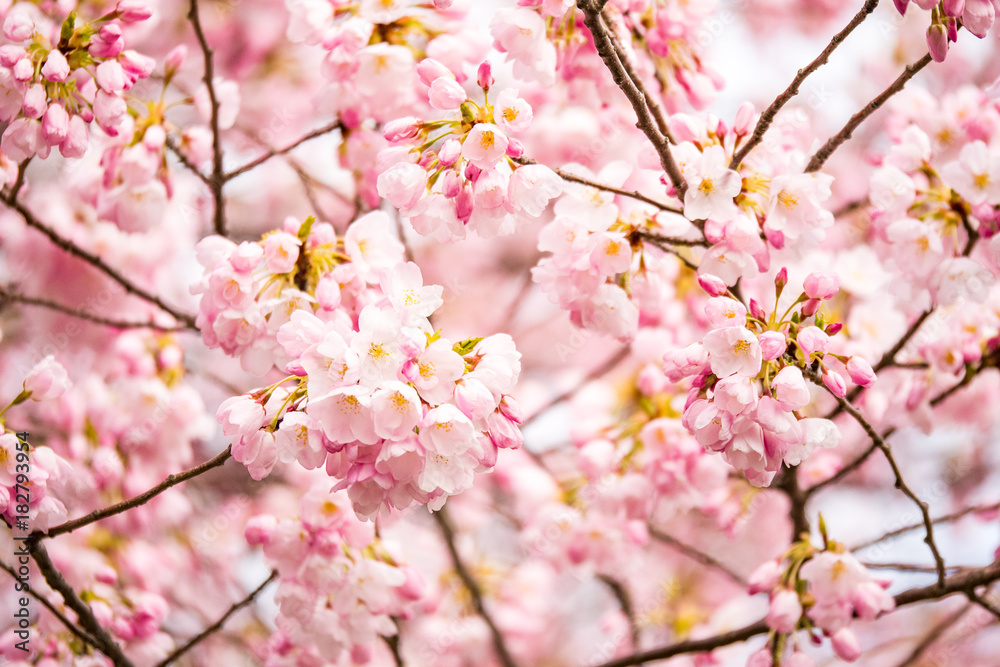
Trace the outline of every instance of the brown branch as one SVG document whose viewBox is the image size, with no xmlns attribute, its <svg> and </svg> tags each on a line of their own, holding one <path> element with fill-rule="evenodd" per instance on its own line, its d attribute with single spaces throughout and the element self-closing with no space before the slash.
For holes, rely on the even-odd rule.
<svg viewBox="0 0 1000 667">
<path fill-rule="evenodd" d="M 991 512 L 1000 511 L 1000 502 L 987 505 L 979 505 L 965 508 L 961 510 L 934 519 L 931 523 L 938 524 L 951 523 L 971 514 L 982 512 Z M 850 547 L 850 551 L 854 552 L 874 545 L 885 540 L 890 539 L 914 530 L 921 528 L 924 524 L 921 522 L 908 525 L 884 534 L 877 538 L 860 543 Z"/>
<path fill-rule="evenodd" d="M 209 97 L 211 108 L 210 125 L 213 137 L 213 170 L 207 181 L 213 195 L 214 205 L 213 227 L 216 234 L 226 236 L 226 229 L 224 215 L 224 208 L 223 187 L 225 182 L 221 141 L 221 131 L 219 125 L 219 109 L 220 105 L 214 85 L 214 74 L 213 53 L 207 41 L 200 19 L 198 7 L 198 0 L 190 0 L 188 18 L 191 23 L 203 55 L 204 65 L 204 73 L 203 80 L 206 86 Z"/>
<path fill-rule="evenodd" d="M 629 667 L 647 661 L 660 660 L 687 653 L 706 652 L 724 646 L 739 642 L 769 631 L 765 622 L 761 620 L 750 625 L 725 633 L 703 639 L 678 642 L 667 646 L 637 653 L 600 664 L 596 667 Z M 987 567 L 960 573 L 947 578 L 943 585 L 935 584 L 929 586 L 913 588 L 896 595 L 894 599 L 896 608 L 931 600 L 938 600 L 957 593 L 966 593 L 1000 580 L 1000 559 Z"/>
<path fill-rule="evenodd" d="M 844 143 L 850 139 L 855 129 L 866 119 L 885 104 L 887 100 L 903 89 L 906 83 L 931 62 L 932 56 L 928 53 L 917 61 L 907 66 L 902 74 L 887 88 L 870 102 L 860 111 L 854 115 L 840 131 L 826 142 L 813 156 L 807 166 L 805 172 L 810 173 L 820 170 L 829 157 Z"/>
<path fill-rule="evenodd" d="M 338 120 L 327 125 L 312 131 L 306 134 L 285 147 L 280 149 L 271 149 L 259 157 L 234 170 L 223 175 L 223 181 L 227 182 L 261 165 L 274 157 L 285 154 L 293 150 L 303 143 L 315 138 L 322 136 L 338 129 L 343 130 L 343 124 Z"/>
<path fill-rule="evenodd" d="M 934 559 L 937 570 L 938 580 L 938 586 L 943 587 L 945 583 L 945 563 L 934 540 L 933 529 L 933 523 L 930 516 L 928 503 L 922 501 L 908 485 L 903 478 L 890 446 L 861 413 L 848 401 L 835 395 L 823 384 L 821 379 L 816 372 L 810 369 L 805 369 L 803 374 L 817 385 L 826 389 L 840 403 L 842 408 L 851 415 L 867 434 L 878 449 L 882 451 L 891 468 L 895 478 L 895 487 L 914 502 L 921 512 L 926 533 L 924 541 L 928 546 Z"/>
<path fill-rule="evenodd" d="M 444 508 L 432 513 L 432 514 L 441 531 L 452 561 L 453 567 L 469 593 L 476 612 L 484 621 L 488 627 L 491 634 L 494 649 L 501 664 L 505 667 L 517 667 L 505 643 L 503 637 L 495 623 L 485 608 L 481 589 L 473 576 L 459 556 L 455 542 L 455 532 L 449 521 Z"/>
<path fill-rule="evenodd" d="M 50 538 L 74 531 L 85 526 L 142 505 L 163 492 L 183 482 L 224 464 L 231 457 L 231 445 L 214 458 L 186 471 L 170 475 L 160 483 L 137 496 L 108 507 L 94 511 L 83 517 L 65 522 L 51 529 L 46 533 L 35 532 L 30 536 L 37 541 L 46 538 Z"/>
<path fill-rule="evenodd" d="M 49 238 L 53 244 L 70 254 L 90 264 L 104 273 L 110 278 L 124 288 L 126 292 L 133 294 L 155 305 L 175 318 L 178 322 L 182 322 L 187 328 L 197 330 L 194 316 L 182 312 L 171 306 L 155 295 L 131 282 L 97 255 L 76 245 L 71 241 L 62 237 L 53 229 L 36 218 L 33 213 L 9 193 L 0 199 L 5 205 L 19 213 L 27 225 L 37 230 Z"/>
<path fill-rule="evenodd" d="M 692 261 L 680 254 L 678 250 L 665 243 L 655 239 L 647 239 L 646 242 L 662 251 L 675 256 L 676 258 L 690 270 L 697 272 L 698 266 Z"/>
<path fill-rule="evenodd" d="M 166 139 L 165 144 L 169 150 L 171 150 L 181 163 L 184 166 L 193 173 L 203 182 L 211 187 L 211 182 L 210 177 L 206 175 L 192 163 L 188 157 L 183 152 L 180 147 L 169 135 Z"/>
<path fill-rule="evenodd" d="M 687 187 L 679 168 L 673 157 L 667 140 L 659 131 L 648 107 L 648 100 L 629 77 L 626 69 L 616 52 L 607 27 L 602 19 L 600 6 L 592 0 L 578 0 L 578 6 L 583 11 L 585 25 L 591 33 L 598 53 L 611 73 L 614 81 L 626 96 L 637 116 L 637 127 L 648 137 L 658 154 L 662 165 L 680 198 L 684 196 Z"/>
<path fill-rule="evenodd" d="M 750 625 L 725 633 L 703 639 L 682 641 L 667 646 L 636 653 L 600 664 L 596 667 L 628 667 L 650 661 L 660 660 L 687 653 L 697 653 L 710 651 L 720 647 L 744 641 L 754 636 L 768 632 L 768 628 L 765 621 L 761 620 Z"/>
<path fill-rule="evenodd" d="M 28 541 L 29 550 L 43 576 L 50 587 L 60 593 L 66 604 L 77 614 L 80 624 L 96 643 L 96 647 L 109 658 L 116 667 L 134 667 L 132 662 L 124 655 L 121 648 L 96 619 L 89 606 L 80 599 L 70 585 L 56 568 L 49 557 L 43 543 L 36 541 Z"/>
<path fill-rule="evenodd" d="M 988 600 L 978 594 L 974 590 L 966 591 L 965 593 L 971 602 L 979 606 L 1000 620 L 1000 608 Z"/>
<path fill-rule="evenodd" d="M 120 321 L 107 318 L 51 301 L 39 298 L 31 297 L 12 291 L 8 288 L 0 286 L 0 305 L 7 301 L 45 308 L 97 324 L 121 329 L 144 328 L 152 329 L 163 332 L 173 332 L 187 330 L 198 330 L 189 325 L 165 326 L 159 325 L 153 322 L 138 322 Z"/>
<path fill-rule="evenodd" d="M 898 667 L 909 667 L 918 663 L 925 651 L 951 627 L 961 619 L 971 608 L 971 603 L 962 607 L 946 617 L 929 631 L 914 648 L 907 658 L 900 662 Z"/>
<path fill-rule="evenodd" d="M 18 575 L 11 567 L 0 561 L 0 569 L 2 569 L 12 576 L 15 580 L 24 584 L 26 593 L 38 601 L 50 612 L 73 634 L 83 641 L 83 642 L 100 650 L 98 641 L 78 627 L 63 614 L 43 596 L 37 593 L 25 582 Z"/>
<path fill-rule="evenodd" d="M 743 589 L 747 586 L 747 581 L 717 559 L 685 543 L 670 535 L 650 526 L 649 531 L 651 537 L 673 548 L 687 557 L 707 567 L 718 571 Z"/>
<path fill-rule="evenodd" d="M 646 196 L 636 191 L 630 191 L 594 181 L 571 173 L 559 168 L 551 168 L 553 172 L 566 181 L 575 183 L 627 197 L 649 204 L 663 211 L 682 214 L 681 208 L 673 207 Z M 534 160 L 523 157 L 512 160 L 521 165 L 539 164 Z"/>
<path fill-rule="evenodd" d="M 608 575 L 600 574 L 596 577 L 607 586 L 618 603 L 621 610 L 626 617 L 629 624 L 633 651 L 639 651 L 641 629 L 638 624 L 635 615 L 631 597 L 628 591 L 624 585 L 616 579 Z"/>
<path fill-rule="evenodd" d="M 753 149 L 760 144 L 781 108 L 795 96 L 799 93 L 799 88 L 805 79 L 820 67 L 826 63 L 833 52 L 877 7 L 879 0 L 866 0 L 864 5 L 843 30 L 837 33 L 819 55 L 804 68 L 799 70 L 787 89 L 774 100 L 761 115 L 748 142 L 738 151 L 734 155 L 728 168 L 735 170 Z"/>
<path fill-rule="evenodd" d="M 708 246 L 708 242 L 703 238 L 694 240 L 675 237 L 668 237 L 643 230 L 636 230 L 633 234 L 635 239 L 674 245 L 687 246 Z"/>
<path fill-rule="evenodd" d="M 583 385 L 600 377 L 614 369 L 621 361 L 627 357 L 631 350 L 630 346 L 626 345 L 604 363 L 588 372 L 575 386 L 568 389 L 551 399 L 524 420 L 522 428 L 526 427 L 547 411 L 560 404 L 573 396 Z"/>
<path fill-rule="evenodd" d="M 810 525 L 805 511 L 806 503 L 806 497 L 799 485 L 796 468 L 790 467 L 783 470 L 775 481 L 775 487 L 783 492 L 789 498 L 789 517 L 792 523 L 792 543 L 801 539 L 808 539 L 811 532 Z"/>
<path fill-rule="evenodd" d="M 278 574 L 277 570 L 272 570 L 269 577 L 243 599 L 235 603 L 214 623 L 206 628 L 200 633 L 175 650 L 155 666 L 158 667 L 165 667 L 175 661 L 204 639 L 221 629 L 226 622 L 236 613 L 253 602 L 258 595 L 271 583 L 277 578 Z"/>
</svg>

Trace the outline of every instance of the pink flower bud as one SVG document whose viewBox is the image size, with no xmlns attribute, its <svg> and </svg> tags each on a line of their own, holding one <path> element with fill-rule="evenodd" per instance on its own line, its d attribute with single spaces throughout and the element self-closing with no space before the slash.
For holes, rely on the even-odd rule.
<svg viewBox="0 0 1000 667">
<path fill-rule="evenodd" d="M 449 111 L 458 109 L 467 98 L 464 88 L 451 76 L 449 75 L 437 78 L 432 83 L 428 92 L 429 101 L 431 106 L 436 109 L 444 111 Z"/>
<path fill-rule="evenodd" d="M 812 299 L 803 304 L 800 310 L 802 317 L 810 317 L 814 315 L 818 310 L 822 302 Z"/>
<path fill-rule="evenodd" d="M 484 418 L 495 410 L 496 403 L 490 390 L 481 382 L 477 380 L 467 378 L 458 382 L 455 387 L 455 403 L 462 412 L 471 419 L 476 420 Z"/>
<path fill-rule="evenodd" d="M 755 113 L 754 105 L 749 102 L 745 102 L 738 108 L 734 122 L 733 129 L 737 136 L 743 136 L 749 134 L 753 127 L 753 120 Z"/>
<path fill-rule="evenodd" d="M 11 68 L 19 61 L 25 58 L 26 54 L 26 50 L 22 46 L 11 44 L 0 46 L 0 65 Z"/>
<path fill-rule="evenodd" d="M 461 142 L 457 139 L 447 139 L 438 151 L 438 158 L 440 165 L 446 168 L 452 166 L 458 159 L 461 154 L 462 147 Z"/>
<path fill-rule="evenodd" d="M 786 634 L 794 631 L 802 614 L 802 606 L 797 593 L 787 589 L 780 589 L 771 596 L 769 608 L 766 618 L 766 622 L 769 627 L 779 633 Z"/>
<path fill-rule="evenodd" d="M 64 82 L 70 73 L 70 68 L 65 56 L 59 51 L 54 49 L 47 55 L 45 63 L 41 69 L 41 74 L 48 80 L 54 82 Z"/>
<path fill-rule="evenodd" d="M 89 131 L 86 123 L 79 115 L 70 117 L 69 122 L 68 131 L 66 139 L 61 143 L 59 149 L 64 158 L 78 158 L 83 156 L 86 151 L 89 141 Z"/>
<path fill-rule="evenodd" d="M 54 399 L 62 395 L 70 385 L 67 373 L 61 364 L 55 360 L 53 356 L 49 355 L 35 365 L 28 374 L 23 383 L 24 390 L 29 393 L 32 400 L 39 401 Z"/>
<path fill-rule="evenodd" d="M 697 279 L 699 284 L 710 296 L 715 297 L 723 296 L 728 293 L 728 286 L 719 278 L 710 274 L 700 274 Z"/>
<path fill-rule="evenodd" d="M 125 23 L 131 23 L 140 22 L 149 19 L 152 15 L 152 10 L 141 0 L 121 0 L 116 7 L 116 12 L 121 20 Z"/>
<path fill-rule="evenodd" d="M 16 62 L 12 70 L 14 77 L 17 81 L 24 82 L 29 81 L 33 76 L 34 70 L 31 62 L 29 58 L 24 58 Z"/>
<path fill-rule="evenodd" d="M 0 140 L 0 151 L 15 162 L 20 162 L 35 155 L 40 138 L 40 125 L 37 121 L 24 118 L 17 118 L 8 125 Z"/>
<path fill-rule="evenodd" d="M 500 403 L 498 407 L 500 411 L 508 420 L 517 425 L 524 424 L 524 414 L 519 405 L 511 395 L 503 395 Z"/>
<path fill-rule="evenodd" d="M 453 199 L 462 191 L 462 181 L 460 176 L 454 171 L 446 171 L 441 179 L 442 189 L 442 193 L 446 198 Z"/>
<path fill-rule="evenodd" d="M 796 338 L 797 343 L 807 357 L 811 356 L 814 353 L 825 353 L 829 345 L 829 338 L 825 332 L 815 326 L 809 326 L 800 330 Z"/>
<path fill-rule="evenodd" d="M 776 331 L 767 331 L 758 336 L 762 354 L 762 359 L 768 361 L 780 358 L 787 348 L 787 341 L 784 334 Z"/>
<path fill-rule="evenodd" d="M 88 51 L 93 58 L 115 58 L 124 51 L 125 44 L 121 27 L 118 23 L 109 23 L 104 25 L 101 29 L 91 40 Z"/>
<path fill-rule="evenodd" d="M 524 153 L 524 146 L 520 141 L 512 137 L 509 140 L 506 152 L 506 155 L 514 159 L 521 157 Z"/>
<path fill-rule="evenodd" d="M 948 50 L 948 38 L 946 30 L 944 26 L 940 24 L 934 24 L 929 27 L 926 34 L 926 39 L 929 50 L 934 61 L 941 62 L 945 60 Z"/>
<path fill-rule="evenodd" d="M 847 370 L 853 382 L 858 385 L 865 387 L 870 387 L 877 379 L 874 371 L 868 362 L 863 357 L 854 356 L 849 359 L 846 365 Z"/>
<path fill-rule="evenodd" d="M 829 336 L 833 336 L 839 333 L 843 328 L 843 324 L 839 322 L 835 322 L 830 324 L 826 326 L 825 331 Z"/>
<path fill-rule="evenodd" d="M 901 15 L 905 15 L 906 10 L 909 2 L 909 0 L 893 0 L 894 5 L 897 10 Z"/>
<path fill-rule="evenodd" d="M 169 72 L 179 70 L 186 59 L 188 51 L 186 45 L 180 44 L 172 49 L 167 55 L 164 60 L 165 69 Z"/>
<path fill-rule="evenodd" d="M 750 303 L 750 314 L 756 319 L 762 321 L 766 321 L 767 317 L 766 313 L 761 305 L 755 299 L 751 298 Z"/>
<path fill-rule="evenodd" d="M 846 395 L 846 384 L 842 376 L 835 371 L 829 370 L 824 372 L 822 379 L 825 386 L 836 396 L 843 399 Z"/>
<path fill-rule="evenodd" d="M 62 143 L 68 136 L 70 123 L 69 116 L 63 107 L 60 104 L 54 103 L 48 107 L 43 117 L 41 127 L 41 137 L 49 146 L 56 146 Z"/>
<path fill-rule="evenodd" d="M 34 84 L 25 92 L 23 100 L 22 111 L 26 117 L 36 119 L 40 118 L 47 108 L 47 96 L 45 90 L 41 84 Z"/>
<path fill-rule="evenodd" d="M 477 76 L 477 85 L 481 88 L 487 91 L 494 85 L 494 79 L 492 73 L 492 66 L 489 61 L 485 61 L 479 65 Z"/>
<path fill-rule="evenodd" d="M 836 294 L 840 287 L 839 276 L 833 272 L 813 272 L 808 275 L 804 282 L 804 290 L 807 296 L 813 299 L 825 300 L 830 298 Z"/>
<path fill-rule="evenodd" d="M 429 86 L 437 79 L 443 77 L 454 77 L 451 71 L 440 62 L 432 58 L 424 58 L 416 67 L 419 78 L 424 84 Z"/>
<path fill-rule="evenodd" d="M 775 560 L 769 560 L 760 565 L 750 576 L 748 580 L 748 594 L 753 595 L 765 591 L 771 590 L 778 582 L 782 574 L 782 568 L 779 562 Z"/>
<path fill-rule="evenodd" d="M 383 129 L 383 137 L 391 143 L 397 143 L 416 136 L 422 124 L 421 120 L 415 117 L 404 117 L 387 122 Z"/>
<path fill-rule="evenodd" d="M 116 93 L 124 90 L 126 83 L 125 73 L 120 63 L 114 60 L 108 60 L 98 65 L 95 75 L 96 84 L 107 93 Z"/>
<path fill-rule="evenodd" d="M 14 42 L 20 42 L 25 41 L 31 38 L 34 32 L 34 24 L 30 17 L 21 12 L 12 12 L 7 15 L 3 25 L 3 34 L 10 40 Z"/>
<path fill-rule="evenodd" d="M 834 651 L 839 658 L 847 662 L 854 662 L 860 657 L 862 652 L 859 641 L 856 636 L 850 628 L 844 627 L 834 633 L 831 637 L 831 644 Z"/>
<path fill-rule="evenodd" d="M 787 268 L 783 267 L 776 275 L 774 281 L 775 286 L 778 290 L 782 290 L 786 286 L 788 282 L 788 277 Z"/>
</svg>

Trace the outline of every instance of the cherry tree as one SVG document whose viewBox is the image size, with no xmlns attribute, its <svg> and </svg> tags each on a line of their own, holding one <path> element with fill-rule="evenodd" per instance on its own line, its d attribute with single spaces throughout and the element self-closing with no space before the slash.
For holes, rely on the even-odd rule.
<svg viewBox="0 0 1000 667">
<path fill-rule="evenodd" d="M 754 666 L 994 664 L 1000 618 L 1000 454 L 995 444 L 1000 412 L 1000 55 L 995 0 L 493 0 L 130 0 L 90 2 L 8 0 L 1 4 L 0 85 L 0 515 L 0 658 L 13 667 L 322 666 Z"/>
</svg>

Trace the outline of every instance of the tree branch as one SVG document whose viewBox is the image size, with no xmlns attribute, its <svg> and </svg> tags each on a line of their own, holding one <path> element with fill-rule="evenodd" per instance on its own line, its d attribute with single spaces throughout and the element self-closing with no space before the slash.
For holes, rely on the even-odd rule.
<svg viewBox="0 0 1000 667">
<path fill-rule="evenodd" d="M 165 667 L 175 661 L 204 639 L 221 629 L 226 622 L 237 612 L 252 603 L 259 594 L 271 583 L 277 578 L 278 574 L 277 570 L 272 570 L 269 577 L 243 599 L 235 603 L 214 623 L 206 628 L 200 633 L 181 646 L 157 664 L 156 667 Z"/>
<path fill-rule="evenodd" d="M 67 605 L 76 613 L 80 623 L 83 628 L 97 644 L 97 648 L 109 658 L 116 667 L 134 667 L 130 660 L 124 655 L 121 648 L 96 619 L 89 606 L 80 599 L 70 585 L 56 568 L 49 557 L 43 543 L 36 541 L 28 541 L 28 547 L 43 576 L 50 587 L 60 593 Z"/>
<path fill-rule="evenodd" d="M 738 151 L 734 155 L 728 168 L 735 170 L 747 156 L 763 139 L 778 113 L 784 105 L 799 93 L 799 88 L 805 79 L 820 67 L 828 62 L 829 57 L 833 52 L 877 7 L 879 0 L 866 0 L 864 5 L 843 30 L 837 33 L 819 55 L 804 68 L 799 70 L 787 89 L 778 96 L 761 115 L 748 142 Z"/>
<path fill-rule="evenodd" d="M 649 533 L 651 537 L 671 547 L 691 559 L 707 567 L 718 571 L 742 588 L 746 588 L 747 581 L 714 557 L 699 550 L 654 527 L 650 526 Z"/>
<path fill-rule="evenodd" d="M 214 458 L 186 471 L 170 475 L 159 484 L 132 498 L 100 510 L 96 510 L 85 516 L 77 519 L 71 520 L 52 528 L 46 533 L 33 532 L 31 537 L 36 541 L 46 538 L 51 538 L 74 531 L 90 524 L 126 511 L 144 504 L 161 493 L 181 483 L 222 465 L 231 457 L 231 445 Z"/>
<path fill-rule="evenodd" d="M 344 127 L 340 121 L 340 119 L 325 126 L 312 131 L 304 135 L 287 146 L 280 149 L 271 149 L 257 158 L 223 175 L 223 181 L 227 182 L 261 165 L 274 157 L 285 154 L 293 150 L 302 144 L 312 139 L 317 138 L 338 129 L 343 131 Z"/>
<path fill-rule="evenodd" d="M 651 115 L 646 98 L 629 77 L 626 68 L 618 57 L 608 29 L 601 16 L 601 6 L 591 0 L 578 0 L 578 7 L 583 11 L 585 24 L 592 35 L 596 49 L 606 66 L 610 71 L 615 82 L 630 102 L 638 118 L 637 126 L 648 138 L 659 155 L 661 163 L 681 199 L 687 187 L 679 168 L 672 155 L 668 142 L 658 129 Z"/>
<path fill-rule="evenodd" d="M 934 540 L 933 525 L 929 512 L 929 505 L 925 502 L 920 500 L 913 490 L 906 484 L 890 447 L 885 440 L 856 408 L 848 401 L 835 395 L 823 384 L 821 379 L 816 372 L 811 369 L 805 369 L 804 373 L 811 381 L 827 390 L 841 405 L 844 410 L 849 413 L 868 435 L 876 447 L 882 451 L 892 470 L 895 478 L 895 486 L 916 504 L 922 515 L 926 533 L 924 541 L 928 546 L 934 559 L 937 570 L 938 586 L 944 587 L 946 574 L 944 561 Z"/>
<path fill-rule="evenodd" d="M 957 622 L 968 612 L 971 607 L 971 603 L 962 607 L 946 617 L 931 629 L 915 647 L 908 657 L 899 663 L 898 667 L 909 667 L 918 663 L 925 651 L 951 627 Z"/>
<path fill-rule="evenodd" d="M 175 318 L 178 322 L 182 322 L 187 328 L 197 330 L 195 319 L 192 315 L 186 314 L 167 304 L 157 296 L 131 282 L 97 255 L 80 247 L 56 233 L 53 229 L 36 218 L 33 213 L 22 204 L 16 200 L 12 192 L 0 199 L 5 205 L 19 213 L 27 225 L 37 230 L 47 236 L 53 244 L 70 254 L 90 264 L 104 273 L 110 278 L 124 288 L 126 292 L 133 294 L 155 305 Z"/>
<path fill-rule="evenodd" d="M 641 630 L 636 619 L 630 594 L 623 584 L 611 576 L 603 574 L 600 574 L 596 577 L 607 586 L 618 603 L 621 610 L 626 617 L 628 621 L 630 629 L 632 646 L 632 651 L 638 651 L 640 644 L 640 634 Z"/>
<path fill-rule="evenodd" d="M 146 328 L 164 332 L 172 332 L 197 329 L 187 324 L 172 326 L 164 326 L 151 322 L 135 322 L 114 320 L 44 299 L 31 297 L 15 292 L 8 288 L 0 286 L 0 306 L 7 302 L 11 302 L 50 309 L 70 316 L 106 326 L 122 329 Z"/>
<path fill-rule="evenodd" d="M 614 369 L 621 361 L 627 357 L 631 350 L 630 346 L 626 345 L 604 363 L 588 372 L 576 385 L 554 397 L 524 420 L 522 428 L 526 427 L 547 411 L 560 404 L 573 396 L 583 385 L 600 377 Z"/>
<path fill-rule="evenodd" d="M 441 531 L 452 561 L 453 567 L 469 593 L 474 607 L 477 613 L 484 621 L 488 627 L 492 637 L 494 649 L 501 664 L 505 667 L 517 667 L 505 644 L 503 637 L 495 623 L 485 608 L 481 589 L 473 576 L 459 556 L 455 542 L 455 533 L 443 508 L 431 514 Z"/>
<path fill-rule="evenodd" d="M 1000 502 L 989 505 L 980 505 L 969 507 L 959 511 L 944 515 L 933 520 L 932 523 L 937 524 L 941 524 L 953 522 L 972 514 L 982 512 L 994 512 L 1000 510 Z M 850 547 L 850 551 L 854 552 L 874 545 L 878 543 L 920 528 L 925 525 L 921 522 L 908 525 L 884 534 L 877 538 L 860 543 Z"/>
<path fill-rule="evenodd" d="M 775 487 L 785 493 L 789 500 L 789 517 L 792 523 L 793 532 L 792 537 L 792 543 L 804 537 L 808 539 L 811 532 L 810 525 L 805 511 L 806 497 L 799 485 L 795 466 L 783 469 L 775 483 Z"/>
<path fill-rule="evenodd" d="M 219 122 L 219 101 L 214 85 L 214 75 L 213 52 L 209 46 L 201 24 L 198 7 L 198 0 L 190 0 L 188 18 L 191 23 L 203 55 L 204 65 L 204 73 L 203 80 L 206 86 L 209 97 L 211 108 L 210 125 L 213 137 L 213 170 L 207 181 L 213 195 L 214 205 L 213 227 L 216 234 L 227 236 L 224 215 L 224 207 L 223 188 L 225 181 L 223 169 L 223 160 Z"/>
<path fill-rule="evenodd" d="M 842 130 L 828 140 L 812 157 L 805 171 L 807 173 L 815 172 L 822 168 L 829 157 L 845 142 L 850 139 L 855 129 L 866 119 L 885 104 L 885 102 L 902 89 L 908 81 L 931 62 L 932 56 L 928 53 L 917 61 L 907 66 L 902 74 L 887 88 L 851 118 Z"/>
<path fill-rule="evenodd" d="M 38 601 L 62 623 L 67 629 L 85 643 L 100 650 L 98 641 L 85 632 L 72 622 L 44 597 L 33 590 L 23 581 L 11 567 L 0 561 L 0 568 L 7 572 L 17 581 L 25 584 L 27 593 L 32 597 Z"/>
</svg>

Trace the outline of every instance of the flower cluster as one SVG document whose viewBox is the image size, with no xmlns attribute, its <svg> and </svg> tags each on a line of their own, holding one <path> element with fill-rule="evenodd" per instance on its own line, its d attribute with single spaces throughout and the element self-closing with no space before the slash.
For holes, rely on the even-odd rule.
<svg viewBox="0 0 1000 667">
<path fill-rule="evenodd" d="M 154 60 L 124 47 L 123 26 L 148 19 L 152 11 L 142 3 L 123 0 L 115 9 L 95 20 L 81 22 L 76 12 L 72 12 L 59 24 L 41 12 L 35 3 L 19 2 L 7 13 L 3 23 L 3 34 L 9 42 L 0 48 L 0 119 L 9 123 L 0 141 L 0 146 L 7 157 L 18 162 L 33 156 L 47 157 L 51 149 L 56 148 L 66 157 L 82 157 L 88 145 L 88 124 L 95 120 L 103 131 L 112 137 L 118 134 L 127 114 L 125 94 L 137 81 L 151 75 Z"/>
<path fill-rule="evenodd" d="M 847 358 L 829 351 L 831 337 L 842 329 L 839 323 L 825 325 L 817 311 L 822 300 L 828 299 L 840 289 L 836 274 L 813 273 L 805 280 L 805 290 L 779 319 L 776 310 L 769 315 L 752 299 L 750 311 L 730 294 L 719 278 L 702 279 L 702 284 L 713 296 L 706 305 L 706 315 L 711 329 L 700 342 L 665 355 L 664 372 L 673 383 L 693 376 L 692 387 L 684 410 L 683 423 L 705 449 L 719 452 L 732 467 L 744 472 L 751 483 L 766 487 L 783 464 L 794 467 L 810 456 L 817 447 L 829 448 L 838 445 L 841 433 L 829 419 L 801 417 L 798 413 L 812 401 L 806 375 L 822 373 L 822 381 L 835 396 L 846 396 L 846 381 L 833 364 L 843 362 L 853 380 L 866 387 L 875 381 L 873 370 L 861 357 Z M 776 278 L 776 305 L 787 280 L 784 268 Z M 788 318 L 794 307 L 802 306 Z"/>
<path fill-rule="evenodd" d="M 479 67 L 478 84 L 485 95 L 482 106 L 470 100 L 454 74 L 438 61 L 427 58 L 416 67 L 421 80 L 427 85 L 430 104 L 437 110 L 453 112 L 455 119 L 426 122 L 412 117 L 397 119 L 386 125 L 383 135 L 393 146 L 380 152 L 378 159 L 383 170 L 378 179 L 378 192 L 408 217 L 419 234 L 436 236 L 441 241 L 464 238 L 468 229 L 483 238 L 513 233 L 517 216 L 533 218 L 541 214 L 550 200 L 561 192 L 561 182 L 554 172 L 539 164 L 520 165 L 512 159 L 521 157 L 524 148 L 510 133 L 522 131 L 531 124 L 532 108 L 510 88 L 501 90 L 493 103 L 488 102 L 493 79 L 490 64 L 486 61 Z"/>
<path fill-rule="evenodd" d="M 498 448 L 520 447 L 520 411 L 509 393 L 520 371 L 520 356 L 508 334 L 451 342 L 433 329 L 428 319 L 443 303 L 441 286 L 425 286 L 417 265 L 397 263 L 380 271 L 377 285 L 367 284 L 362 276 L 369 276 L 385 257 L 376 247 L 382 214 L 371 214 L 352 225 L 342 243 L 346 254 L 325 243 L 321 226 L 306 222 L 295 236 L 284 231 L 269 236 L 260 244 L 227 245 L 205 283 L 209 291 L 199 316 L 207 323 L 203 331 L 227 334 L 218 344 L 243 360 L 263 353 L 265 371 L 278 358 L 291 376 L 257 392 L 228 399 L 217 412 L 225 434 L 235 438 L 232 455 L 258 480 L 269 474 L 278 460 L 297 461 L 309 470 L 322 466 L 346 488 L 360 517 L 370 518 L 380 510 L 401 509 L 417 503 L 440 507 L 448 496 L 471 487 L 474 472 L 494 466 Z M 260 327 L 243 332 L 255 319 Z"/>
<path fill-rule="evenodd" d="M 807 542 L 799 542 L 793 545 L 780 561 L 766 561 L 750 577 L 748 589 L 750 594 L 768 591 L 770 603 L 766 623 L 778 635 L 778 656 L 787 648 L 787 637 L 802 629 L 808 630 L 819 629 L 828 637 L 837 656 L 848 662 L 856 661 L 861 655 L 860 644 L 850 625 L 855 618 L 870 621 L 895 608 L 895 601 L 885 592 L 890 582 L 873 579 L 867 569 L 841 544 L 827 539 L 821 517 L 821 530 L 824 534 L 824 548 L 820 551 Z M 814 664 L 803 657 L 795 665 L 810 666 Z M 773 653 L 768 649 L 768 666 Z"/>
<path fill-rule="evenodd" d="M 994 0 L 912 0 L 921 9 L 931 11 L 931 25 L 927 28 L 926 39 L 929 51 L 934 60 L 938 62 L 944 61 L 947 55 L 950 43 L 956 42 L 959 28 L 963 27 L 979 38 L 984 38 L 995 21 L 997 11 L 1000 5 Z M 900 14 L 905 14 L 911 0 L 893 0 L 895 6 Z"/>
<path fill-rule="evenodd" d="M 262 545 L 267 563 L 278 572 L 279 587 L 275 597 L 279 610 L 276 621 L 280 639 L 273 638 L 268 648 L 271 656 L 267 664 L 288 664 L 289 654 L 306 654 L 296 664 L 335 664 L 348 652 L 354 664 L 367 663 L 379 638 L 397 634 L 393 617 L 409 616 L 408 608 L 423 596 L 423 580 L 415 569 L 398 563 L 375 534 L 373 524 L 359 521 L 348 509 L 349 502 L 344 492 L 328 493 L 324 485 L 318 484 L 301 498 L 298 518 L 285 518 L 263 515 L 251 519 L 244 532 L 250 545 Z"/>
</svg>

